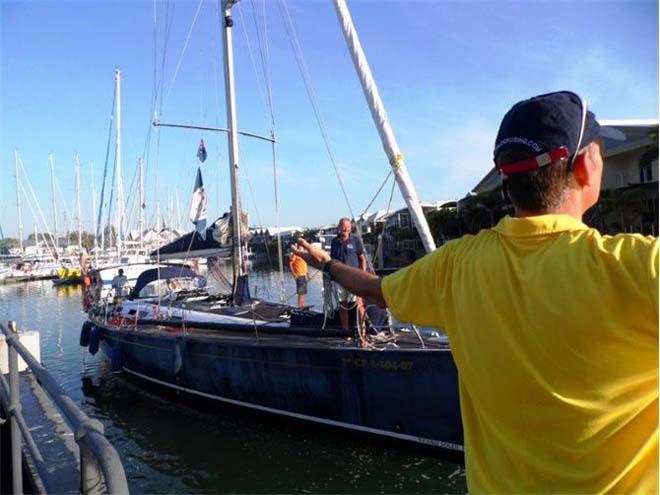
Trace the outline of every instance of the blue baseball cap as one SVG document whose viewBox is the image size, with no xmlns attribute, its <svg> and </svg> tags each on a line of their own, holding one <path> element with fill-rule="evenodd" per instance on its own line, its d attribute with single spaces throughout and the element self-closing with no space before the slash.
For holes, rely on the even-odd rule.
<svg viewBox="0 0 660 495">
<path fill-rule="evenodd" d="M 625 135 L 617 129 L 610 127 L 601 127 L 595 117 L 594 113 L 588 110 L 587 103 L 575 93 L 568 91 L 561 91 L 536 96 L 517 103 L 508 111 L 502 120 L 497 136 L 494 149 L 495 161 L 500 152 L 513 147 L 527 149 L 536 154 L 534 158 L 511 164 L 500 164 L 496 166 L 501 173 L 510 174 L 536 169 L 554 162 L 561 158 L 571 157 L 574 162 L 576 154 L 580 149 L 599 137 L 603 137 L 616 140 L 625 140 Z"/>
</svg>

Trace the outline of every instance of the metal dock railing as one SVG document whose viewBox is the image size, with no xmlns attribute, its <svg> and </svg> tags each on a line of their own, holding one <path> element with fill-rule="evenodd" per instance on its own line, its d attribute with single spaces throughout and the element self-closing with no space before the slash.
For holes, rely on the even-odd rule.
<svg viewBox="0 0 660 495">
<path fill-rule="evenodd" d="M 89 418 L 67 395 L 64 390 L 45 369 L 19 341 L 14 322 L 9 322 L 10 331 L 0 323 L 0 330 L 5 337 L 8 351 L 9 381 L 0 373 L 0 400 L 8 418 L 10 430 L 11 471 L 12 493 L 23 494 L 23 450 L 22 443 L 24 442 L 32 464 L 36 468 L 37 482 L 46 492 L 50 492 L 53 474 L 33 437 L 22 413 L 19 380 L 18 355 L 20 355 L 34 375 L 41 388 L 61 413 L 73 434 L 79 449 L 80 483 L 78 488 L 72 488 L 86 494 L 129 494 L 125 472 L 118 453 L 104 435 L 102 424 L 97 420 Z"/>
</svg>

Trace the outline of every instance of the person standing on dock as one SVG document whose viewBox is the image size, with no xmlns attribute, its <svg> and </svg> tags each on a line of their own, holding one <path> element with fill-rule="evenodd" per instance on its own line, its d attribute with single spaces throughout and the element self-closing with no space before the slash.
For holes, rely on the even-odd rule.
<svg viewBox="0 0 660 495">
<path fill-rule="evenodd" d="M 305 305 L 305 296 L 307 293 L 307 284 L 308 266 L 305 260 L 291 252 L 289 255 L 289 269 L 296 283 L 296 290 L 298 307 L 302 309 Z"/>
<path fill-rule="evenodd" d="M 331 258 L 347 265 L 363 271 L 367 269 L 367 264 L 363 246 L 360 239 L 352 233 L 352 224 L 349 218 L 344 217 L 339 220 L 338 227 L 338 232 L 336 237 L 332 239 L 330 254 Z M 347 288 L 340 283 L 338 286 L 338 297 L 340 309 L 340 319 L 343 329 L 349 329 L 349 310 L 357 307 L 358 321 L 358 326 L 361 332 L 364 318 L 364 307 L 362 298 L 355 295 Z"/>
<path fill-rule="evenodd" d="M 296 253 L 352 291 L 388 307 L 398 320 L 445 329 L 458 371 L 468 490 L 477 493 L 658 493 L 658 238 L 636 234 L 603 235 L 581 222 L 585 212 L 598 201 L 603 170 L 602 137 L 623 138 L 616 130 L 601 127 L 583 99 L 571 92 L 555 92 L 519 102 L 504 116 L 496 140 L 493 157 L 516 216 L 504 218 L 494 227 L 450 241 L 413 264 L 382 279 L 341 263 L 300 239 Z"/>
</svg>

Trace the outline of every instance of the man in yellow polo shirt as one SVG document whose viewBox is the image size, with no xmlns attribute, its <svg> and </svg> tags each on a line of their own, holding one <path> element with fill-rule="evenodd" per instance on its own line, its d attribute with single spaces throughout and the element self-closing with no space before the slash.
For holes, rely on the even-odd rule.
<svg viewBox="0 0 660 495">
<path fill-rule="evenodd" d="M 502 119 L 493 155 L 505 189 L 515 209 L 515 217 L 504 217 L 496 227 L 452 241 L 408 267 L 382 279 L 331 260 L 328 255 L 300 240 L 297 253 L 353 292 L 387 306 L 399 320 L 445 328 L 458 370 L 468 488 L 473 493 L 658 493 L 658 239 L 635 234 L 604 235 L 582 223 L 582 214 L 598 200 L 602 172 L 601 137 L 617 138 L 613 129 L 601 128 L 584 101 L 572 92 L 557 92 L 518 102 Z"/>
</svg>

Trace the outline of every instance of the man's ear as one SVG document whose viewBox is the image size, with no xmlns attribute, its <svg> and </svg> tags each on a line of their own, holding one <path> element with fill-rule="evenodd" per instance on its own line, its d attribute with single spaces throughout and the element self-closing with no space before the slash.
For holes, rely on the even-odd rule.
<svg viewBox="0 0 660 495">
<path fill-rule="evenodd" d="M 589 150 L 585 151 L 587 152 L 582 153 L 577 156 L 573 165 L 572 172 L 575 179 L 578 185 L 583 186 L 589 184 L 591 177 L 591 171 L 588 156 Z"/>
</svg>

